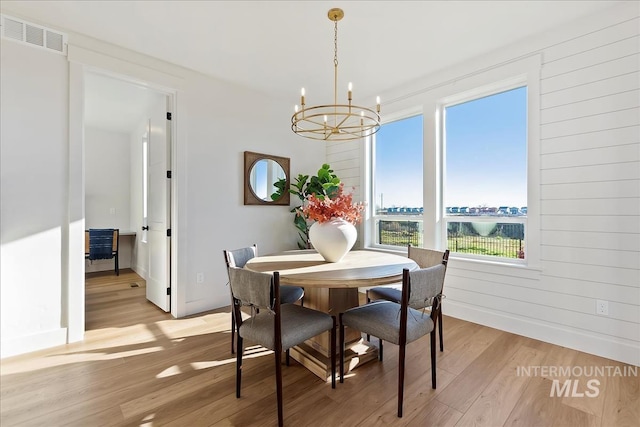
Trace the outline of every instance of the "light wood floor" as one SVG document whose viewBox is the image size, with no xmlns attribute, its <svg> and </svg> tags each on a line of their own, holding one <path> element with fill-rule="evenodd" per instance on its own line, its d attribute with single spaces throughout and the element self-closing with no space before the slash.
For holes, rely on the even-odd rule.
<svg viewBox="0 0 640 427">
<path fill-rule="evenodd" d="M 123 270 L 118 278 L 110 272 L 92 275 L 86 282 L 87 332 L 84 342 L 3 360 L 1 364 L 1 426 L 164 426 L 265 426 L 277 424 L 273 354 L 258 348 L 249 348 L 244 366 L 242 398 L 235 398 L 235 359 L 230 353 L 228 308 L 176 321 L 145 300 L 144 280 L 129 270 Z M 396 418 L 397 346 L 386 345 L 384 363 L 372 362 L 355 370 L 335 390 L 295 362 L 284 369 L 285 424 L 291 426 L 376 426 L 477 425 L 492 426 L 638 426 L 640 418 L 639 377 L 598 376 L 600 394 L 596 397 L 550 397 L 552 378 L 516 375 L 517 366 L 626 366 L 616 362 L 444 316 L 445 351 L 437 356 L 437 390 L 431 390 L 428 338 L 408 345 L 404 417 Z M 586 381 L 583 377 L 579 390 L 586 390 Z"/>
</svg>

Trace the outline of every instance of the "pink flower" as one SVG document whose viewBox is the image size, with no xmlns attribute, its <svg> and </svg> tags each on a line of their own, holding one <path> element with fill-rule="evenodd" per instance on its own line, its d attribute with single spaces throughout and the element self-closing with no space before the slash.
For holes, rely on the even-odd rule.
<svg viewBox="0 0 640 427">
<path fill-rule="evenodd" d="M 341 184 L 337 194 L 332 198 L 325 196 L 318 196 L 311 194 L 307 199 L 307 204 L 302 210 L 305 217 L 309 219 L 314 220 L 320 223 L 326 222 L 334 218 L 341 218 L 355 225 L 361 221 L 362 213 L 364 209 L 364 203 L 353 203 L 353 193 L 345 194 L 343 188 L 345 184 Z"/>
</svg>

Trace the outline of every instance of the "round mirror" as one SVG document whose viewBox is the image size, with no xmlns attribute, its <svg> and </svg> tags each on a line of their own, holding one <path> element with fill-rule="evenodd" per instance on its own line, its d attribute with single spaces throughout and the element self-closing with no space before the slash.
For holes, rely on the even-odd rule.
<svg viewBox="0 0 640 427">
<path fill-rule="evenodd" d="M 245 151 L 244 154 L 244 205 L 267 205 L 274 206 L 283 205 L 288 206 L 290 202 L 289 183 L 290 158 Z"/>
<path fill-rule="evenodd" d="M 285 191 L 286 177 L 285 171 L 279 163 L 271 159 L 260 159 L 253 164 L 250 173 L 250 185 L 253 192 L 258 198 L 266 202 L 271 202 L 279 200 L 283 195 Z"/>
</svg>

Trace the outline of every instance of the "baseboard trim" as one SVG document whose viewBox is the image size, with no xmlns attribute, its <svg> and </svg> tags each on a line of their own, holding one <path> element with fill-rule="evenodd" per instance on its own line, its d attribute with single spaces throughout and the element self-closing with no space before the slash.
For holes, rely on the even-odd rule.
<svg viewBox="0 0 640 427">
<path fill-rule="evenodd" d="M 146 269 L 139 265 L 135 266 L 133 266 L 131 267 L 133 271 L 144 279 L 145 281 L 148 280 L 148 274 Z"/>
<path fill-rule="evenodd" d="M 217 305 L 210 299 L 200 299 L 202 300 L 197 300 L 185 303 L 185 312 L 184 316 L 187 316 L 215 309 L 221 307 L 221 305 Z"/>
<path fill-rule="evenodd" d="M 67 327 L 53 330 L 42 332 L 25 336 L 7 339 L 3 339 L 1 342 L 0 358 L 6 358 L 49 348 L 66 344 L 67 342 Z"/>
<path fill-rule="evenodd" d="M 631 343 L 609 338 L 596 334 L 591 335 L 578 330 L 552 326 L 521 317 L 511 316 L 479 308 L 479 307 L 453 301 L 446 299 L 443 305 L 443 314 L 456 318 L 490 327 L 576 350 L 640 367 L 640 347 Z"/>
</svg>

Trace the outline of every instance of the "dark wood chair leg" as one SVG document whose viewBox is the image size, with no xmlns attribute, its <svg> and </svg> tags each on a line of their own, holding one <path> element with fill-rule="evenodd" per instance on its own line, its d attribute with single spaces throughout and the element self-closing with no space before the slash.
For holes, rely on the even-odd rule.
<svg viewBox="0 0 640 427">
<path fill-rule="evenodd" d="M 243 339 L 238 335 L 237 339 L 236 364 L 236 398 L 240 398 L 241 383 L 242 365 L 243 341 Z"/>
<path fill-rule="evenodd" d="M 344 326 L 342 322 L 342 312 L 339 315 L 340 322 L 339 320 L 339 337 L 340 359 L 340 383 L 344 383 L 344 360 L 345 346 L 344 339 L 345 341 L 344 332 Z"/>
<path fill-rule="evenodd" d="M 439 333 L 440 347 L 440 351 L 443 352 L 443 331 L 442 312 L 440 307 L 440 310 L 438 314 L 438 318 L 439 326 L 438 325 Z"/>
<path fill-rule="evenodd" d="M 236 326 L 234 310 L 234 306 L 232 304 L 231 311 L 231 353 L 234 354 L 235 352 L 235 345 L 234 341 L 235 341 L 236 330 Z"/>
<path fill-rule="evenodd" d="M 283 413 L 282 390 L 282 378 L 281 355 L 281 351 L 275 351 L 276 378 L 276 389 L 277 401 L 278 419 L 278 423 L 279 427 L 283 427 Z"/>
<path fill-rule="evenodd" d="M 383 340 L 381 339 L 379 339 L 379 352 L 378 357 L 380 362 L 384 361 L 383 360 Z"/>
<path fill-rule="evenodd" d="M 332 388 L 335 389 L 336 387 L 336 329 L 336 317 L 332 316 L 333 323 L 333 327 L 331 331 L 331 359 L 332 381 Z"/>
<path fill-rule="evenodd" d="M 398 385 L 398 411 L 397 416 L 402 418 L 403 414 L 403 393 L 404 387 L 405 365 L 406 345 L 399 345 L 399 362 Z"/>
<path fill-rule="evenodd" d="M 117 276 L 119 276 L 119 261 L 118 252 L 116 252 L 115 257 L 115 271 Z"/>
<path fill-rule="evenodd" d="M 366 302 L 368 305 L 371 301 L 369 295 L 369 290 L 367 290 L 366 293 Z M 370 341 L 370 334 L 366 334 L 366 337 L 367 341 Z"/>
<path fill-rule="evenodd" d="M 432 382 L 432 388 L 436 390 L 436 348 L 435 327 L 434 329 L 430 334 L 431 360 Z"/>
<path fill-rule="evenodd" d="M 285 360 L 286 366 L 290 366 L 290 349 L 287 349 L 285 352 Z"/>
</svg>

